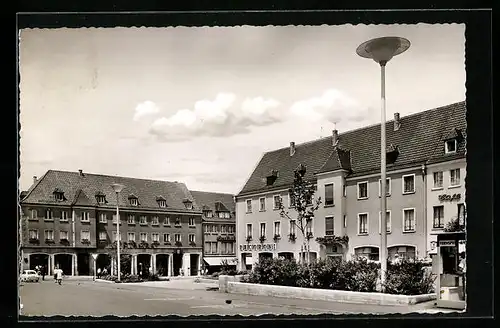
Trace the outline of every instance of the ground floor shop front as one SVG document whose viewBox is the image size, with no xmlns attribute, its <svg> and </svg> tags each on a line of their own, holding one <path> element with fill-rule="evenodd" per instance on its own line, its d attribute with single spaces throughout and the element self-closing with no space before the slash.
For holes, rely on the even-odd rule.
<svg viewBox="0 0 500 328">
<path fill-rule="evenodd" d="M 32 269 L 33 270 L 37 267 L 43 267 L 46 275 L 52 275 L 56 267 L 62 269 L 65 275 L 79 275 L 83 276 L 94 275 L 105 270 L 109 273 L 116 275 L 118 267 L 116 252 L 107 250 L 89 249 L 26 248 L 22 250 L 22 270 Z M 135 249 L 133 250 L 124 250 L 120 255 L 120 272 L 135 275 L 146 272 L 157 274 L 161 276 L 196 276 L 201 274 L 202 264 L 202 250 L 162 249 Z"/>
</svg>

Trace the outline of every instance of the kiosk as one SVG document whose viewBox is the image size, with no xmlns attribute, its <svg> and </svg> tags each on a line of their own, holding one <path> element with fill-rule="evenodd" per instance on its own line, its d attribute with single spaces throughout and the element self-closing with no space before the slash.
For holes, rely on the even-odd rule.
<svg viewBox="0 0 500 328">
<path fill-rule="evenodd" d="M 445 308 L 464 310 L 466 305 L 466 284 L 465 275 L 460 268 L 461 254 L 465 254 L 465 232 L 461 231 L 459 232 L 441 232 L 437 234 L 437 253 L 434 258 L 435 262 L 433 266 L 436 276 L 436 307 Z"/>
</svg>

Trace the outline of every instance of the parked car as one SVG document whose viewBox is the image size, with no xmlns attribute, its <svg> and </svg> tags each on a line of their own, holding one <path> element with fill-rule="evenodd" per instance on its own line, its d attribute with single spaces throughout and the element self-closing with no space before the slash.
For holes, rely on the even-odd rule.
<svg viewBox="0 0 500 328">
<path fill-rule="evenodd" d="M 40 278 L 38 274 L 35 270 L 24 270 L 22 274 L 21 275 L 21 281 L 26 282 L 39 282 Z"/>
</svg>

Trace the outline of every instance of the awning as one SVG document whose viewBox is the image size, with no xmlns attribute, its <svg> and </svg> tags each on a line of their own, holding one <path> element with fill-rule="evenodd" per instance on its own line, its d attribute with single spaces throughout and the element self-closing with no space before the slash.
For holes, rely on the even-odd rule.
<svg viewBox="0 0 500 328">
<path fill-rule="evenodd" d="M 205 263 L 209 265 L 210 266 L 221 266 L 222 261 L 225 260 L 227 261 L 229 265 L 234 265 L 236 264 L 231 261 L 235 258 L 227 257 L 204 257 L 203 259 Z"/>
</svg>

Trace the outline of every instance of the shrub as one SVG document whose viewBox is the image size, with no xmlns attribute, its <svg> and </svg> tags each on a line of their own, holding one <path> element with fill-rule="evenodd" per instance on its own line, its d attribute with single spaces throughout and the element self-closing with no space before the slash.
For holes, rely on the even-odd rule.
<svg viewBox="0 0 500 328">
<path fill-rule="evenodd" d="M 150 281 L 158 281 L 160 280 L 158 274 L 151 274 L 147 276 L 147 280 Z"/>
<path fill-rule="evenodd" d="M 131 283 L 142 282 L 143 280 L 137 275 L 128 275 L 121 279 L 123 283 L 124 282 Z"/>
<path fill-rule="evenodd" d="M 437 277 L 426 269 L 427 263 L 420 260 L 404 260 L 399 263 L 389 263 L 388 266 L 386 281 L 384 285 L 386 293 L 408 295 L 415 295 L 432 293 L 434 290 L 434 282 Z"/>
<path fill-rule="evenodd" d="M 276 259 L 263 259 L 257 263 L 246 281 L 252 283 L 256 283 L 274 285 L 293 286 L 297 286 L 297 282 L 299 274 L 299 266 L 294 260 Z"/>
</svg>

